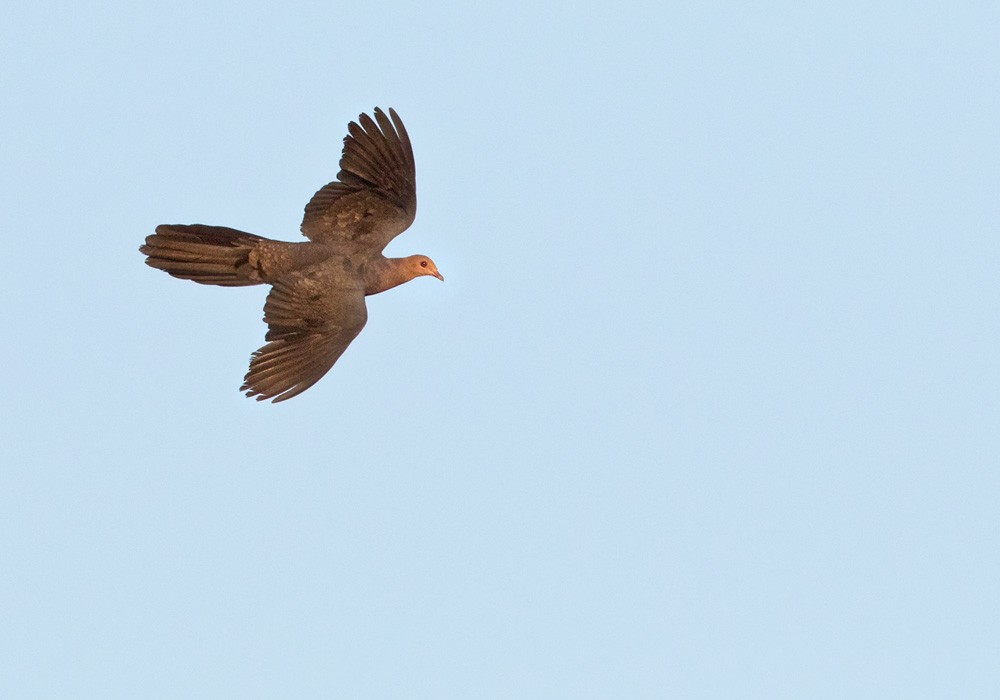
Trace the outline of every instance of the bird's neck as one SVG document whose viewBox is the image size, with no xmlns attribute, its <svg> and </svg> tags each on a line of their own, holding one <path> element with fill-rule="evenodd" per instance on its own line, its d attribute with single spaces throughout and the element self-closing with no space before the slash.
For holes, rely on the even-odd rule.
<svg viewBox="0 0 1000 700">
<path fill-rule="evenodd" d="M 370 263 L 366 277 L 365 295 L 371 295 L 376 294 L 398 286 L 415 278 L 413 267 L 407 264 L 408 258 L 391 258 L 381 257 Z"/>
</svg>

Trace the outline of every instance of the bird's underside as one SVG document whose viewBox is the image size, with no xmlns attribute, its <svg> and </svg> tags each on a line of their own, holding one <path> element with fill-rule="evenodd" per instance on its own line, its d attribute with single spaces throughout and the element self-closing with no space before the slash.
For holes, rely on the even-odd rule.
<svg viewBox="0 0 1000 700">
<path fill-rule="evenodd" d="M 299 243 L 277 241 L 226 227 L 200 225 L 160 225 L 140 249 L 149 265 L 176 277 L 219 286 L 273 285 L 263 309 L 267 325 L 266 344 L 253 354 L 241 391 L 260 400 L 282 401 L 307 390 L 329 370 L 363 328 L 367 318 L 364 295 L 377 293 L 424 274 L 442 278 L 432 260 L 423 256 L 387 258 L 381 253 L 386 245 L 413 222 L 416 210 L 415 169 L 411 143 L 402 122 L 392 108 L 387 115 L 376 107 L 373 118 L 365 114 L 349 125 L 337 179 L 320 189 L 306 206 L 301 231 L 310 240 Z"/>
</svg>

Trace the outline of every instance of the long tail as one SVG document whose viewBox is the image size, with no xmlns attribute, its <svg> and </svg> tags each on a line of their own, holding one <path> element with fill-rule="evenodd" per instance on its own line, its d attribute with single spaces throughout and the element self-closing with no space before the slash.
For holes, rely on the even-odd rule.
<svg viewBox="0 0 1000 700">
<path fill-rule="evenodd" d="M 258 244 L 266 239 L 256 235 L 224 227 L 196 224 L 192 225 L 159 225 L 154 234 L 147 237 L 144 245 L 138 249 L 147 256 L 146 263 L 152 267 L 163 270 L 174 277 L 192 280 L 199 283 L 226 286 L 246 286 L 264 283 L 251 256 Z"/>
</svg>

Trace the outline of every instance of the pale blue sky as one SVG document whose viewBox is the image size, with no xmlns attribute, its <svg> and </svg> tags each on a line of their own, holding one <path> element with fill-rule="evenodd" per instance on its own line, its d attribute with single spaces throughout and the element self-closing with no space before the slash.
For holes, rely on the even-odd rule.
<svg viewBox="0 0 1000 700">
<path fill-rule="evenodd" d="M 994 2 L 480 4 L 338 3 L 42 3 L 13 1 L 0 16 L 0 178 L 6 385 L 0 434 L 0 698 L 992 698 L 1000 696 L 1000 438 L 1000 242 L 1000 11 Z M 258 404 L 237 393 L 251 352 L 263 342 L 263 288 L 216 289 L 176 280 L 144 266 L 136 248 L 158 223 L 216 223 L 294 241 L 306 199 L 335 175 L 346 122 L 376 105 L 395 107 L 408 125 L 418 162 L 418 220 L 389 250 L 433 256 L 448 281 L 422 279 L 369 300 L 370 323 L 330 374 L 305 394 L 282 405 Z"/>
</svg>

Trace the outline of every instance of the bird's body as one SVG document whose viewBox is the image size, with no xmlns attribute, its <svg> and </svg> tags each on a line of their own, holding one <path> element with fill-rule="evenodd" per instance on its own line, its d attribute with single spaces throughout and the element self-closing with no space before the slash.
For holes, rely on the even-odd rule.
<svg viewBox="0 0 1000 700">
<path fill-rule="evenodd" d="M 363 297 L 389 289 L 426 274 L 443 279 L 431 259 L 420 255 L 389 259 L 382 254 L 385 245 L 412 223 L 416 209 L 414 160 L 409 138 L 398 115 L 390 109 L 391 119 L 376 107 L 374 120 L 364 114 L 349 126 L 337 180 L 320 189 L 307 205 L 301 231 L 311 240 L 300 242 L 277 241 L 226 227 L 199 225 L 160 225 L 140 249 L 147 257 L 146 263 L 179 278 L 221 286 L 273 285 L 264 307 L 268 343 L 253 354 L 243 387 L 248 396 L 279 401 L 295 396 L 311 386 L 329 370 L 366 323 L 367 313 Z"/>
</svg>

